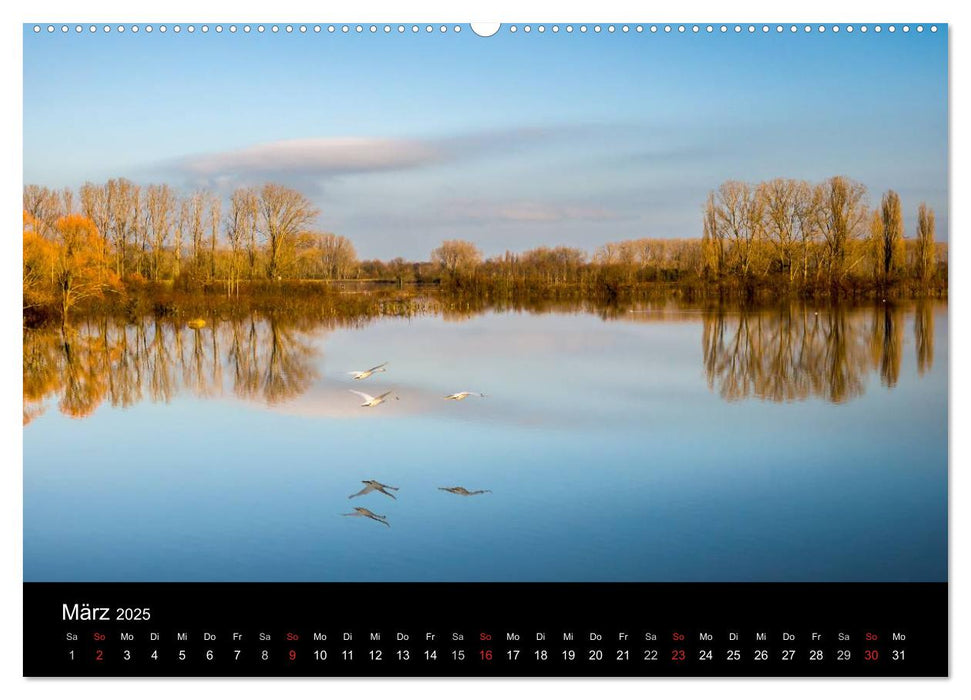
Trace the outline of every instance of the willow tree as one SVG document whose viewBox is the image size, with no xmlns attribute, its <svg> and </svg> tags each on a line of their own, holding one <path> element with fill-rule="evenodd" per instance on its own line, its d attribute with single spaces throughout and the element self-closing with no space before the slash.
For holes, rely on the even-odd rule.
<svg viewBox="0 0 971 700">
<path fill-rule="evenodd" d="M 46 305 L 52 301 L 51 293 L 54 281 L 55 267 L 55 257 L 54 244 L 47 238 L 38 232 L 36 219 L 25 209 L 23 215 L 23 256 L 22 260 L 23 274 L 22 280 L 23 288 L 23 310 Z"/>
<path fill-rule="evenodd" d="M 920 203 L 918 211 L 916 260 L 916 276 L 922 285 L 928 285 L 936 269 L 935 232 L 935 217 L 933 209 L 928 208 L 925 203 Z"/>
<path fill-rule="evenodd" d="M 100 273 L 105 253 L 101 239 L 93 222 L 82 215 L 75 214 L 62 217 L 55 222 L 53 233 L 53 244 L 54 290 L 61 310 L 62 324 L 66 326 L 70 309 L 82 299 L 100 294 L 106 282 Z"/>
</svg>

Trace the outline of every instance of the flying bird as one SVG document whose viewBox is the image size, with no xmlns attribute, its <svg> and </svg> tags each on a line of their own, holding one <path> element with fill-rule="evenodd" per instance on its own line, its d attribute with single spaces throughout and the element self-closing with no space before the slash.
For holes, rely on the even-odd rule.
<svg viewBox="0 0 971 700">
<path fill-rule="evenodd" d="M 354 380 L 362 380 L 371 376 L 372 374 L 380 372 L 386 372 L 387 361 L 379 365 L 363 371 L 352 371 L 348 373 L 352 376 Z"/>
<path fill-rule="evenodd" d="M 340 514 L 344 516 L 357 517 L 366 517 L 381 523 L 389 527 L 390 529 L 390 525 L 387 521 L 386 516 L 376 514 L 366 508 L 360 507 L 355 507 L 354 512 Z"/>
<path fill-rule="evenodd" d="M 366 486 L 361 490 L 347 498 L 352 498 L 365 495 L 374 491 L 377 491 L 396 500 L 396 496 L 384 489 L 390 489 L 395 491 L 399 490 L 398 487 L 395 487 L 384 484 L 374 480 L 362 480 L 362 483 Z"/>
<path fill-rule="evenodd" d="M 360 406 L 367 407 L 374 407 L 386 401 L 388 396 L 392 395 L 394 391 L 389 391 L 382 394 L 377 397 L 374 397 L 368 394 L 354 390 L 347 390 L 352 393 L 356 394 L 365 400 Z M 397 394 L 393 398 L 398 399 Z"/>
<path fill-rule="evenodd" d="M 453 494 L 465 496 L 472 496 L 487 493 L 491 493 L 491 490 L 480 490 L 470 491 L 463 487 L 459 486 L 453 487 L 439 487 L 439 489 Z"/>
<path fill-rule="evenodd" d="M 486 394 L 477 392 L 465 391 L 452 394 L 443 397 L 444 399 L 451 400 L 461 401 L 470 396 L 486 397 Z"/>
</svg>

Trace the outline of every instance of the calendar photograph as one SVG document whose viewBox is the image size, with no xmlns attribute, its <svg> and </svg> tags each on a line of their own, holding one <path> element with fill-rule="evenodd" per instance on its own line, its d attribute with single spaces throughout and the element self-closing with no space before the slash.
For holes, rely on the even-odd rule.
<svg viewBox="0 0 971 700">
<path fill-rule="evenodd" d="M 591 584 L 596 583 L 946 583 L 948 579 L 948 25 L 791 25 L 507 24 L 484 29 L 465 24 L 110 24 L 23 25 L 23 577 L 31 583 Z"/>
</svg>

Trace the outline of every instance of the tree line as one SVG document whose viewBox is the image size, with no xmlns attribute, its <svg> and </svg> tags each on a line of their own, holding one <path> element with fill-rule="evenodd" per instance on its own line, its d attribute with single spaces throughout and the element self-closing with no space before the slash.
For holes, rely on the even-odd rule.
<svg viewBox="0 0 971 700">
<path fill-rule="evenodd" d="M 784 279 L 789 285 L 838 287 L 866 282 L 886 287 L 910 280 L 926 287 L 941 273 L 933 210 L 922 202 L 918 208 L 916 235 L 910 245 L 905 240 L 901 199 L 893 189 L 883 194 L 877 207 L 868 206 L 866 186 L 845 176 L 835 176 L 818 183 L 780 178 L 753 184 L 729 180 L 710 193 L 704 207 L 701 270 L 705 279 L 718 280 L 727 277 L 744 282 L 775 277 Z"/>
<path fill-rule="evenodd" d="M 226 202 L 212 192 L 201 190 L 181 196 L 167 184 L 141 186 L 121 177 L 99 185 L 86 182 L 76 194 L 70 189 L 55 190 L 35 185 L 25 186 L 23 197 L 25 229 L 48 241 L 64 243 L 69 236 L 64 230 L 71 217 L 98 233 L 104 267 L 118 278 L 155 281 L 183 279 L 198 282 L 224 281 L 231 285 L 242 279 L 278 278 L 285 274 L 298 277 L 343 276 L 357 260 L 352 243 L 342 236 L 313 229 L 319 212 L 301 192 L 270 182 L 259 188 L 238 188 Z"/>
<path fill-rule="evenodd" d="M 678 239 L 646 238 L 607 243 L 590 253 L 576 247 L 543 247 L 485 258 L 474 242 L 447 239 L 424 260 L 360 260 L 349 238 L 315 228 L 319 210 L 299 191 L 277 184 L 238 188 L 226 200 L 205 189 L 182 194 L 167 184 L 140 185 L 123 178 L 82 185 L 77 191 L 26 185 L 23 192 L 24 223 L 23 292 L 25 313 L 47 311 L 66 319 L 71 309 L 90 298 L 124 299 L 134 289 L 172 287 L 238 296 L 244 284 L 250 290 L 286 280 L 370 281 L 437 285 L 443 289 L 495 295 L 571 290 L 577 295 L 612 296 L 661 284 L 704 295 L 781 291 L 806 296 L 851 294 L 944 295 L 947 284 L 946 246 L 935 242 L 935 213 L 924 204 L 919 205 L 915 237 L 905 237 L 901 200 L 893 190 L 884 194 L 877 208 L 868 206 L 866 187 L 842 175 L 817 183 L 782 178 L 754 184 L 729 180 L 710 193 L 702 211 L 701 237 Z"/>
</svg>

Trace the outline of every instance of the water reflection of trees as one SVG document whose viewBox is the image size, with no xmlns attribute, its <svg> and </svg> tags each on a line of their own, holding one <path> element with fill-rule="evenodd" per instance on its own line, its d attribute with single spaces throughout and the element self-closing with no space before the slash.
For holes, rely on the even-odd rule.
<svg viewBox="0 0 971 700">
<path fill-rule="evenodd" d="M 133 322 L 104 317 L 86 319 L 69 328 L 45 327 L 23 331 L 23 418 L 25 425 L 41 414 L 53 398 L 62 412 L 73 417 L 88 417 L 103 401 L 122 408 L 147 399 L 167 403 L 182 391 L 204 398 L 230 393 L 243 399 L 280 403 L 304 393 L 317 377 L 314 337 L 323 328 L 367 325 L 366 317 L 325 320 L 296 314 L 252 314 L 222 321 L 212 316 L 198 331 L 172 319 L 149 317 Z M 819 309 L 796 305 L 756 311 L 718 308 L 700 311 L 695 307 L 668 302 L 643 302 L 634 307 L 553 301 L 541 304 L 476 306 L 456 304 L 437 311 L 447 321 L 461 322 L 484 312 L 545 313 L 597 313 L 605 322 L 695 322 L 702 315 L 704 364 L 709 386 L 728 401 L 752 397 L 780 401 L 818 397 L 841 403 L 863 394 L 868 374 L 875 371 L 885 386 L 894 387 L 900 378 L 904 339 L 904 307 L 892 304 L 865 308 L 836 307 Z M 917 370 L 920 375 L 932 369 L 934 354 L 934 303 L 920 300 L 913 309 Z"/>
<path fill-rule="evenodd" d="M 67 329 L 53 328 L 25 329 L 23 343 L 24 424 L 41 415 L 48 400 L 55 397 L 61 412 L 78 419 L 90 415 L 103 401 L 122 408 L 146 399 L 168 403 L 182 389 L 200 397 L 212 397 L 230 391 L 238 397 L 278 403 L 303 393 L 317 376 L 314 360 L 318 352 L 311 340 L 315 327 L 271 316 L 256 316 L 224 322 L 214 321 L 197 331 L 177 322 L 151 318 L 132 323 L 120 323 L 107 318 L 89 319 Z"/>
<path fill-rule="evenodd" d="M 918 374 L 922 375 L 933 366 L 934 346 L 934 306 L 928 300 L 920 300 L 917 304 L 915 312 L 914 327 Z"/>
<path fill-rule="evenodd" d="M 863 394 L 868 373 L 877 372 L 883 385 L 894 388 L 900 376 L 904 339 L 904 309 L 899 306 L 888 304 L 870 309 L 851 309 L 840 307 L 817 309 L 801 306 L 789 306 L 771 310 L 743 311 L 711 310 L 704 313 L 703 342 L 705 370 L 709 386 L 727 400 L 755 397 L 773 401 L 788 401 L 819 397 L 838 404 Z M 914 329 L 919 374 L 926 372 L 933 363 L 933 306 L 928 303 L 917 304 Z"/>
</svg>

